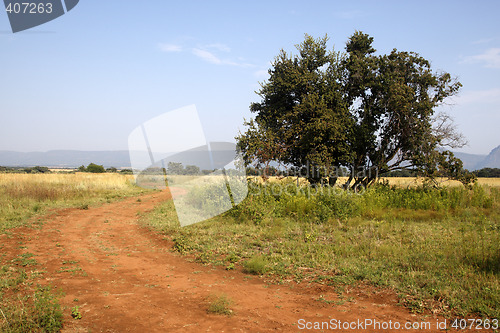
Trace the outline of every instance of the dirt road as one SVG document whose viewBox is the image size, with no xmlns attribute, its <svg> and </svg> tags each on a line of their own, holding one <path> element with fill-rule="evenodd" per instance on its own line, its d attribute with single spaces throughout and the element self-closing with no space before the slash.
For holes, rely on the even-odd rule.
<svg viewBox="0 0 500 333">
<path fill-rule="evenodd" d="M 191 262 L 171 250 L 172 242 L 160 235 L 154 233 L 138 224 L 138 216 L 153 209 L 159 202 L 170 199 L 170 192 L 158 192 L 142 196 L 140 200 L 134 198 L 87 209 L 64 209 L 52 214 L 41 229 L 24 228 L 21 237 L 25 248 L 20 250 L 15 246 L 9 247 L 14 250 L 34 253 L 39 266 L 46 270 L 41 282 L 55 286 L 66 293 L 61 302 L 65 309 L 65 324 L 63 332 L 297 332 L 317 322 L 327 322 L 331 320 L 352 321 L 371 319 L 380 323 L 397 322 L 401 323 L 427 321 L 432 324 L 432 331 L 438 331 L 435 326 L 436 318 L 428 317 L 423 319 L 412 314 L 406 309 L 398 305 L 395 294 L 370 288 L 354 290 L 344 293 L 344 299 L 340 299 L 332 287 L 292 283 L 288 285 L 268 285 L 260 277 L 247 275 L 240 270 L 228 271 Z M 224 294 L 233 301 L 233 314 L 229 316 L 207 313 L 211 296 Z M 328 330 L 324 327 L 313 332 L 366 332 L 379 331 L 371 329 Z M 78 305 L 83 319 L 73 319 L 70 315 L 70 309 Z"/>
</svg>

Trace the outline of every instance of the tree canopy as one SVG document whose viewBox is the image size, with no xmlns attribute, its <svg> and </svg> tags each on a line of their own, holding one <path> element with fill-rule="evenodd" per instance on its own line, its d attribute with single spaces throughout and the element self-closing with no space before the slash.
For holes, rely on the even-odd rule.
<svg viewBox="0 0 500 333">
<path fill-rule="evenodd" d="M 373 45 L 373 37 L 357 31 L 348 39 L 344 53 L 327 49 L 328 36 L 316 39 L 307 35 L 302 43 L 297 45 L 298 54 L 293 55 L 281 50 L 268 72 L 270 76 L 257 93 L 262 101 L 251 104 L 250 108 L 256 118 L 246 122 L 247 130 L 236 138 L 246 164 L 260 167 L 275 162 L 296 168 L 305 168 L 308 180 L 314 184 L 327 177 L 330 184 L 335 183 L 337 171 L 346 166 L 351 172 L 345 187 L 367 186 L 375 180 L 377 173 L 411 168 L 428 177 L 447 176 L 468 182 L 470 177 L 462 168 L 461 161 L 443 148 L 464 145 L 463 137 L 455 131 L 448 116 L 441 113 L 436 114 L 436 109 L 447 97 L 455 95 L 462 85 L 448 73 L 439 73 L 432 71 L 430 62 L 414 52 L 402 52 L 395 49 L 388 54 L 377 55 Z"/>
<path fill-rule="evenodd" d="M 91 163 L 87 166 L 86 171 L 86 172 L 95 173 L 104 173 L 106 172 L 105 168 L 101 165 L 93 164 L 95 163 Z"/>
</svg>

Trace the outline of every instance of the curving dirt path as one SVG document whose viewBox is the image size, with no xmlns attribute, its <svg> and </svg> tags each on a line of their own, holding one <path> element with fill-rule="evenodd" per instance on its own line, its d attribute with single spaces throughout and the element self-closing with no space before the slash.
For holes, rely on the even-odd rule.
<svg viewBox="0 0 500 333">
<path fill-rule="evenodd" d="M 46 284 L 50 284 L 65 292 L 62 303 L 65 308 L 65 325 L 62 332 L 299 332 L 306 322 L 324 322 L 332 320 L 353 321 L 372 319 L 381 322 L 397 322 L 401 323 L 427 321 L 432 324 L 431 331 L 437 332 L 435 317 L 424 318 L 415 316 L 397 304 L 397 297 L 392 293 L 371 288 L 352 290 L 344 294 L 350 301 L 339 300 L 336 292 L 330 287 L 304 284 L 268 285 L 259 277 L 247 275 L 240 271 L 228 271 L 190 262 L 183 257 L 171 251 L 172 241 L 137 224 L 138 214 L 148 212 L 161 202 L 170 198 L 170 192 L 164 191 L 141 196 L 141 200 L 131 198 L 87 210 L 75 209 L 64 209 L 52 214 L 41 229 L 24 228 L 16 232 L 23 241 L 26 248 L 21 251 L 34 253 L 40 266 L 48 272 L 43 275 Z M 227 316 L 208 313 L 209 296 L 224 294 L 233 300 L 233 315 Z M 393 330 L 374 330 L 368 326 L 363 330 L 357 329 L 339 330 L 318 329 L 313 332 L 368 332 Z M 78 320 L 71 318 L 69 309 L 77 305 L 81 308 L 82 319 Z M 4 239 L 0 241 L 16 243 L 15 239 Z M 10 246 L 13 251 L 18 247 Z"/>
</svg>

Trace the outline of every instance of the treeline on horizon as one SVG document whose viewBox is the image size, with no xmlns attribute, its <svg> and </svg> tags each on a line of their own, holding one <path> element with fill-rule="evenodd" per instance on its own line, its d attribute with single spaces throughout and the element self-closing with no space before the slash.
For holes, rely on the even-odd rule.
<svg viewBox="0 0 500 333">
<path fill-rule="evenodd" d="M 82 166 L 71 171 L 65 170 L 61 170 L 53 171 L 47 167 L 42 166 L 28 167 L 10 167 L 0 166 L 0 172 L 5 173 L 37 174 L 44 173 L 73 173 L 77 172 L 100 173 L 112 173 L 131 174 L 134 172 L 130 169 L 123 169 L 119 170 L 115 167 L 105 168 L 101 165 L 91 163 L 88 167 Z M 294 174 L 294 169 L 284 170 L 271 166 L 265 168 L 246 167 L 246 172 L 247 176 L 277 176 L 290 175 Z M 200 170 L 197 166 L 188 165 L 184 167 L 181 163 L 174 163 L 177 165 L 168 167 L 167 173 L 181 175 L 207 175 L 213 172 L 212 170 Z M 483 168 L 472 172 L 477 178 L 500 178 L 500 168 Z M 417 172 L 410 170 L 398 170 L 379 174 L 379 177 L 417 177 Z M 151 174 L 163 174 L 162 168 L 147 168 L 144 173 Z M 347 168 L 343 168 L 341 176 L 349 176 L 350 172 Z"/>
<path fill-rule="evenodd" d="M 58 168 L 51 168 L 43 166 L 25 167 L 12 167 L 0 166 L 0 172 L 3 173 L 34 174 L 62 173 L 74 173 L 78 172 L 99 173 L 112 173 L 131 174 L 134 172 L 130 169 L 123 169 L 119 170 L 115 167 L 105 168 L 101 165 L 91 163 L 86 167 L 82 165 L 78 168 L 66 168 L 58 170 Z"/>
</svg>

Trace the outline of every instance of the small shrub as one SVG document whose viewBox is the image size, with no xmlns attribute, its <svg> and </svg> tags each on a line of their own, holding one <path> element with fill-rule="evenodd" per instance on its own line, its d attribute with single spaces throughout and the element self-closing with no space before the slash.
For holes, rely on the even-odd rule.
<svg viewBox="0 0 500 333">
<path fill-rule="evenodd" d="M 190 252 L 192 249 L 190 245 L 189 246 L 189 241 L 187 237 L 181 234 L 179 234 L 173 238 L 174 245 L 174 249 L 180 253 L 182 253 L 181 254 Z"/>
<path fill-rule="evenodd" d="M 202 185 L 191 188 L 187 194 L 183 198 L 186 204 L 193 208 L 204 212 L 211 215 L 216 215 L 232 208 L 231 202 L 228 199 L 228 191 L 225 183 L 220 183 L 213 183 L 215 184 Z"/>
<path fill-rule="evenodd" d="M 94 173 L 105 173 L 106 171 L 106 169 L 101 165 L 97 165 L 93 163 L 91 163 L 87 166 L 86 170 L 87 172 Z"/>
<path fill-rule="evenodd" d="M 72 308 L 71 312 L 71 316 L 75 319 L 81 319 L 82 317 L 82 315 L 80 311 L 79 310 L 79 306 L 76 306 Z"/>
<path fill-rule="evenodd" d="M 231 304 L 232 306 L 232 301 L 225 295 L 223 294 L 219 296 L 213 295 L 210 298 L 210 303 L 207 312 L 222 315 L 230 315 L 234 312 L 230 309 Z"/>
</svg>

